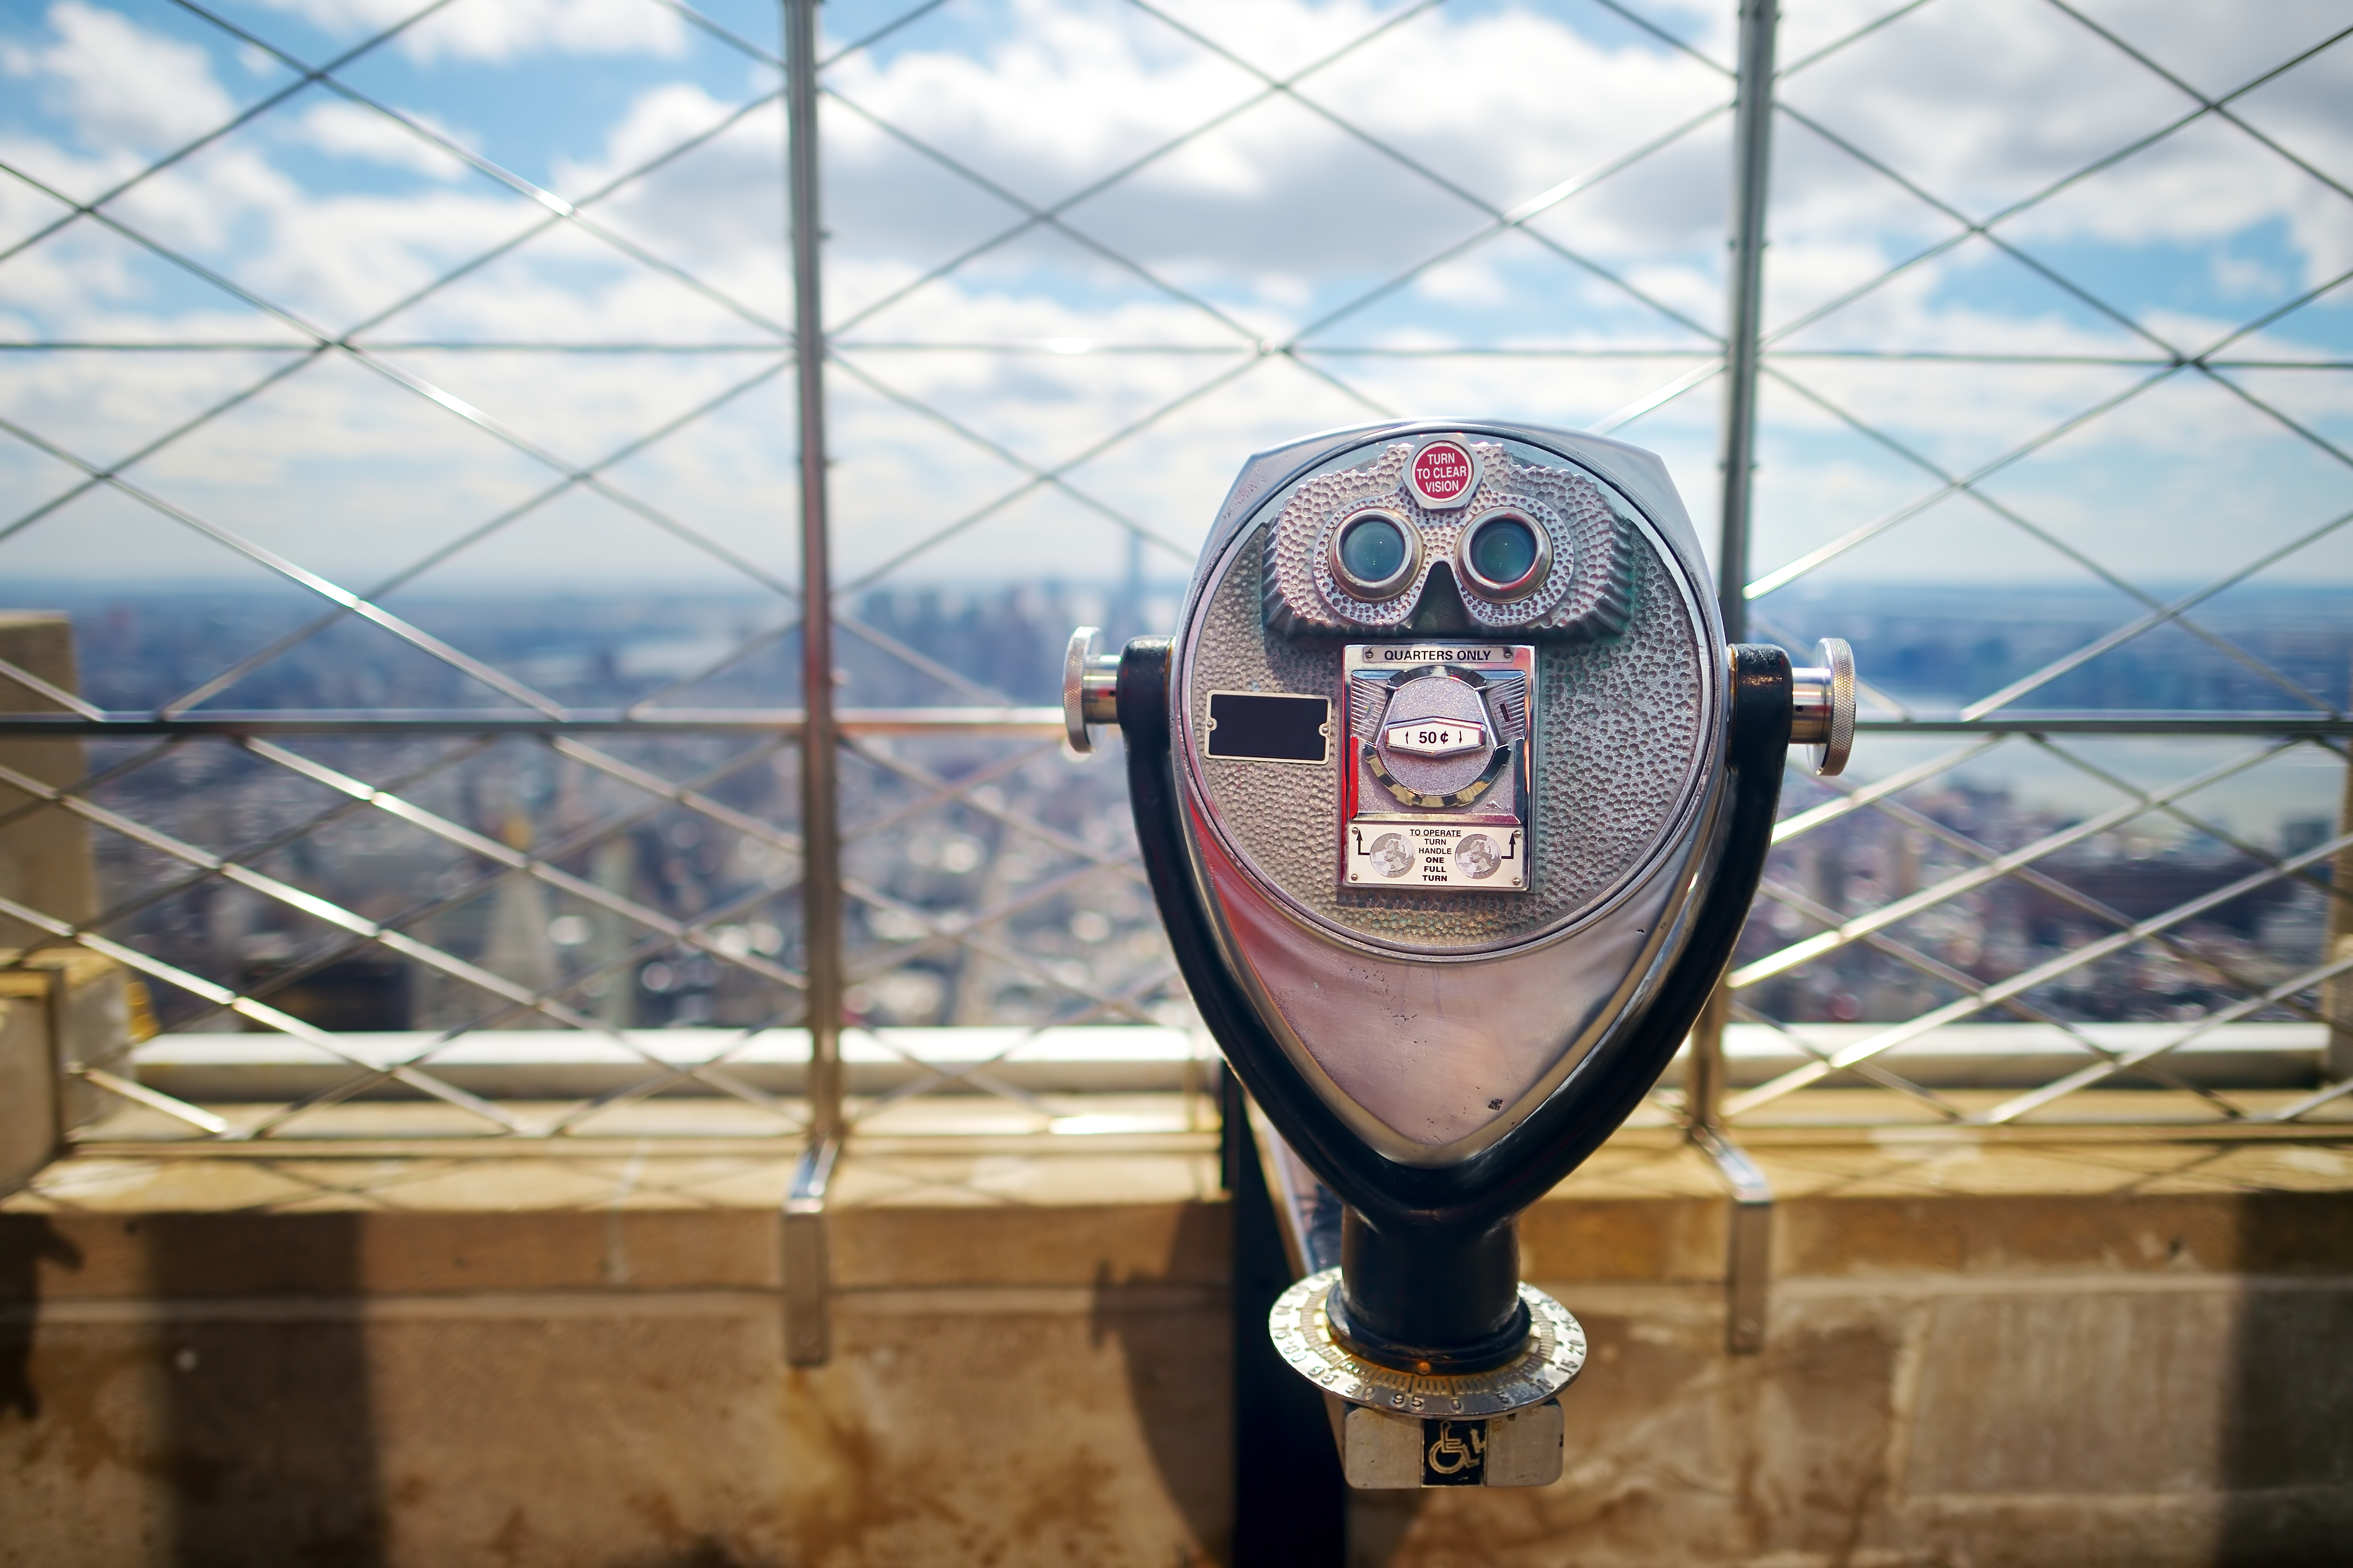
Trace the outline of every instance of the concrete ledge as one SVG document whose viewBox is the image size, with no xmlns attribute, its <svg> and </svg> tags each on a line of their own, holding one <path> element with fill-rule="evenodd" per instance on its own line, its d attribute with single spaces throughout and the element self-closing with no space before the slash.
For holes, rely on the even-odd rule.
<svg viewBox="0 0 2353 1568">
<path fill-rule="evenodd" d="M 0 1211 L 0 1563 L 129 1563 L 307 1559 L 375 1564 L 1222 1563 L 1229 1518 L 1226 1210 L 1205 1136 L 1117 1147 L 1071 1138 L 854 1144 L 837 1178 L 834 1362 L 806 1372 L 782 1364 L 776 1205 L 784 1154 L 638 1139 L 613 1149 L 388 1155 L 327 1145 L 77 1155 Z M 1623 1134 L 1523 1225 L 1527 1271 L 1584 1319 L 1595 1352 L 1567 1400 L 1567 1473 L 1536 1491 L 1361 1495 L 1352 1506 L 1352 1562 L 1367 1565 L 1692 1563 L 2186 1563 L 2336 1562 L 2353 1522 L 2353 1138 L 2296 1140 L 1803 1138 L 1790 1131 L 1758 1154 L 1778 1189 L 1773 1309 L 1762 1356 L 1723 1354 L 1725 1206 L 1704 1163 L 1662 1136 Z"/>
</svg>

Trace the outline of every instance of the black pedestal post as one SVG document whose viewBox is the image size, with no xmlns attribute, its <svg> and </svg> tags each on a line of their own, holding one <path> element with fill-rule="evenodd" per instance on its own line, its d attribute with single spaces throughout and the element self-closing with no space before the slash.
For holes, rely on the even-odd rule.
<svg viewBox="0 0 2353 1568">
<path fill-rule="evenodd" d="M 1223 1148 L 1231 1226 L 1232 1390 L 1234 1436 L 1233 1568 L 1342 1568 L 1345 1559 L 1345 1492 L 1335 1439 L 1321 1393 L 1278 1357 L 1268 1333 L 1268 1313 L 1293 1278 L 1239 1084 L 1229 1072 L 1222 1072 Z"/>
</svg>

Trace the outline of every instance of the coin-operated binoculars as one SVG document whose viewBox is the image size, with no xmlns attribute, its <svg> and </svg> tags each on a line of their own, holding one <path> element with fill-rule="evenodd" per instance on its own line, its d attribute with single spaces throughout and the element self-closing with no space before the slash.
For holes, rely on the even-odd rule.
<svg viewBox="0 0 2353 1568">
<path fill-rule="evenodd" d="M 1089 726 L 1116 722 L 1125 734 L 1133 810 L 1149 878 L 1192 999 L 1241 1082 L 1290 1148 L 1345 1202 L 1339 1267 L 1310 1274 L 1280 1297 L 1270 1328 L 1282 1359 L 1337 1400 L 1344 1473 L 1355 1486 L 1544 1485 L 1561 1472 L 1560 1392 L 1583 1364 L 1584 1332 L 1560 1303 L 1519 1279 L 1514 1217 L 1584 1160 L 1632 1112 L 1678 1048 L 1734 950 L 1767 851 L 1788 746 L 1810 743 L 1819 772 L 1840 771 L 1853 736 L 1853 668 L 1844 643 L 1823 643 L 1819 668 L 1796 669 L 1779 647 L 1726 645 L 1694 529 L 1659 458 L 1607 438 L 1527 426 L 1410 422 L 1326 434 L 1253 457 L 1232 488 L 1196 570 L 1175 636 L 1097 656 L 1089 627 L 1072 638 L 1064 697 L 1071 744 L 1089 750 Z"/>
</svg>

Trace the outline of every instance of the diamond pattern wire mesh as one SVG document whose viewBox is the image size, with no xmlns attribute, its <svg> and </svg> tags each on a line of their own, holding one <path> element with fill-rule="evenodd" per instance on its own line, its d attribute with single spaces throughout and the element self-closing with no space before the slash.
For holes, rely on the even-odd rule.
<svg viewBox="0 0 2353 1568">
<path fill-rule="evenodd" d="M 1778 823 L 1777 863 L 1764 890 L 1769 919 L 1754 923 L 1732 977 L 1738 1016 L 1777 1029 L 1803 1062 L 1727 1099 L 1728 1116 L 1754 1116 L 1799 1089 L 1860 1071 L 1936 1119 L 2010 1124 L 2089 1089 L 2135 1080 L 2189 1090 L 2205 1117 L 2292 1121 L 2344 1096 L 2345 1050 L 2328 1050 L 2333 1079 L 2317 1091 L 2227 1096 L 2177 1074 L 2178 1051 L 2251 1016 L 2327 1023 L 2335 979 L 2353 964 L 2320 936 L 2347 928 L 2328 864 L 2344 865 L 2344 814 L 2276 853 L 2222 824 L 2231 783 L 2310 759 L 2338 771 L 2344 755 L 2342 660 L 2325 684 L 2295 676 L 2189 613 L 2267 571 L 2325 568 L 2324 547 L 2353 515 L 2325 516 L 2263 547 L 2262 508 L 2246 506 L 2252 549 L 2225 549 L 2221 572 L 2185 594 L 2155 594 L 2108 551 L 2091 548 L 1997 489 L 2001 474 L 2181 376 L 2198 376 L 2272 422 L 2271 433 L 2346 465 L 2346 449 L 2247 387 L 2247 373 L 2267 367 L 2249 341 L 2340 287 L 2341 272 L 2200 340 L 2164 332 L 2102 294 L 2097 273 L 2076 276 L 2004 235 L 2037 207 L 2207 120 L 2219 120 L 2344 199 L 2347 187 L 2232 111 L 2231 104 L 2339 47 L 2345 27 L 2243 76 L 2226 92 L 2202 94 L 2111 28 L 2057 1 L 2046 9 L 2190 99 L 2191 108 L 1977 219 L 1785 98 L 1780 121 L 1899 185 L 1958 228 L 1767 331 L 1768 383 L 1925 475 L 1933 487 L 1756 575 L 1747 588 L 1767 633 L 1789 640 L 1771 595 L 1948 503 L 1968 501 L 2112 589 L 2130 617 L 1957 708 L 1959 721 L 2011 721 L 2010 735 L 1966 742 L 1871 785 L 1801 791 L 1820 803 Z M 1965 243 L 1987 245 L 2135 341 L 2112 359 L 2124 384 L 1962 472 L 1820 388 L 1823 359 L 1789 348 L 1916 268 Z M 2337 721 L 2337 732 L 2272 741 L 2252 733 L 2219 759 L 2185 747 L 2174 766 L 2121 765 L 2112 746 L 2033 730 L 2025 701 L 2168 627 L 2238 666 L 2260 705 Z M 2004 1015 L 2063 1033 L 2084 1065 L 2023 1092 L 1981 1092 L 1965 1105 L 1893 1075 L 1885 1054 L 1947 1025 Z M 1945 781 L 2008 750 L 2098 787 L 2107 801 L 2073 822 L 1972 824 Z M 1986 953 L 1980 938 L 2002 901 L 2031 900 L 2064 931 L 2022 953 Z M 1855 988 L 1883 986 L 1871 1023 L 1803 1039 L 1785 1026 L 1791 1012 L 1806 1017 L 1810 980 L 1856 1016 Z M 2089 851 L 2153 829 L 2181 828 L 2167 866 L 2119 879 Z M 2249 942 L 2220 919 L 2265 899 L 2308 918 L 2310 946 L 2268 928 Z M 1822 897 L 1856 849 L 1873 860 L 1873 898 Z M 2185 858 L 2200 861 L 2193 897 L 2150 897 Z M 2156 1029 L 2099 1030 L 2104 1016 L 2168 1020 Z M 1883 713 L 1908 719 L 1906 705 L 1880 694 Z M 2316 355 L 2300 355 L 2311 370 L 2342 372 Z"/>
<path fill-rule="evenodd" d="M 536 714 L 563 715 L 562 702 L 383 606 L 387 595 L 579 490 L 598 496 L 792 602 L 795 585 L 614 479 L 613 469 L 770 383 L 789 363 L 789 331 L 773 316 L 596 219 L 596 205 L 775 107 L 773 85 L 571 201 L 529 181 L 354 86 L 343 73 L 445 6 L 426 6 L 316 68 L 233 20 L 193 5 L 183 9 L 300 73 L 290 83 L 91 199 L 75 201 L 22 168 L 10 171 L 69 210 L 16 242 L 11 257 L 80 224 L 100 226 L 294 329 L 310 347 L 109 465 L 11 422 L 12 435 L 80 471 L 79 482 L 9 521 L 12 536 L 42 522 L 102 486 L 119 491 L 324 598 L 332 605 L 154 709 L 185 714 L 361 616 L 465 679 Z M 227 757 L 187 743 L 100 749 L 125 752 L 69 795 L 13 772 L 7 781 L 110 833 L 109 883 L 140 889 L 84 921 L 85 939 L 149 976 L 169 1027 L 201 1028 L 222 1012 L 292 1035 L 352 1068 L 300 1100 L 234 1124 L 146 1090 L 142 1100 L 210 1131 L 264 1136 L 392 1078 L 500 1130 L 562 1132 L 684 1078 L 755 1106 L 786 1129 L 803 1120 L 796 1108 L 730 1070 L 729 1059 L 764 1026 L 795 1020 L 804 977 L 788 963 L 798 838 L 786 827 L 790 767 L 774 733 L 649 747 L 557 734 L 533 742 L 278 742 L 248 737 Z M 116 216 L 126 195 L 290 99 L 313 83 L 540 205 L 541 216 L 337 331 L 321 327 Z M 341 356 L 469 423 L 546 469 L 552 480 L 355 593 L 125 476 L 124 471 L 196 435 L 317 361 Z M 770 346 L 710 396 L 584 463 L 565 458 L 397 362 L 369 338 L 378 328 L 552 231 L 567 226 L 756 328 Z M 651 1075 L 548 1117 L 522 1118 L 436 1075 L 434 1060 L 473 1031 L 521 1024 L 587 1030 Z M 446 1021 L 422 1047 L 386 1061 L 271 1004 L 341 966 L 386 952 L 408 962 L 391 977 L 434 992 L 417 1011 Z M 739 1037 L 696 1059 L 675 1061 L 614 1021 L 629 1011 L 622 985 L 671 994 L 674 1022 L 731 1016 Z M 243 973 L 203 974 L 170 959 L 193 924 L 221 918 L 238 893 L 263 905 Z M 696 857 L 714 862 L 681 898 L 661 885 Z M 58 933 L 57 918 L 11 904 L 26 925 Z M 559 961 L 546 932 L 573 952 Z"/>
<path fill-rule="evenodd" d="M 2319 681 L 2297 676 L 2190 613 L 2266 572 L 2327 569 L 2323 549 L 2353 518 L 2343 510 L 2282 529 L 2252 505 L 2232 521 L 2249 541 L 2220 551 L 2220 572 L 2185 592 L 2157 593 L 2136 581 L 2148 567 L 2117 558 L 2131 531 L 2113 530 L 2103 550 L 2000 490 L 2001 475 L 2179 378 L 2198 377 L 2257 413 L 2274 436 L 2347 465 L 2348 450 L 2247 384 L 2267 363 L 2250 340 L 2340 288 L 2348 274 L 2327 277 L 2228 326 L 2194 338 L 2103 296 L 2111 280 L 2054 263 L 2012 237 L 2041 206 L 2212 120 L 2311 178 L 2334 203 L 2353 190 L 2238 114 L 2232 104 L 2339 47 L 2348 23 L 2210 93 L 2200 92 L 2114 28 L 2058 0 L 2042 16 L 2174 88 L 2189 106 L 1978 217 L 1783 95 L 1780 125 L 1881 174 L 1955 226 L 1954 232 L 1767 329 L 1765 373 L 1771 385 L 1915 469 L 1930 488 L 1755 575 L 1747 589 L 1764 630 L 1793 645 L 1773 595 L 1939 508 L 1963 501 L 2063 559 L 2123 601 L 2120 623 L 1957 707 L 1960 721 L 2012 720 L 2016 732 L 1959 744 L 1872 784 L 1802 790 L 1776 834 L 1780 849 L 1731 983 L 1738 1017 L 1777 1029 L 1806 1059 L 1726 1100 L 1729 1116 L 1753 1115 L 1800 1088 L 1859 1070 L 1937 1119 L 2001 1124 L 2036 1114 L 2084 1089 L 2137 1081 L 2184 1090 L 2215 1118 L 2286 1121 L 2307 1115 L 2353 1089 L 2341 1044 L 2327 1053 L 2331 1079 L 2315 1092 L 2228 1096 L 2177 1074 L 2178 1051 L 2245 1018 L 2325 1023 L 2335 1012 L 2333 980 L 2353 965 L 2330 934 L 2344 931 L 2345 815 L 2276 853 L 2226 825 L 2231 784 L 2310 759 L 2337 773 L 2345 758 L 2343 659 Z M 1799 348 L 1918 267 L 1971 242 L 1989 247 L 2124 336 L 2120 384 L 1964 469 L 1826 390 L 1820 372 L 1839 356 Z M 2334 732 L 2198 748 L 2157 769 L 2092 740 L 2034 731 L 2026 705 L 2084 670 L 2169 628 L 2235 665 L 2258 706 L 2338 721 Z M 2021 1092 L 1979 1093 L 1966 1106 L 1889 1073 L 1886 1054 L 1942 1026 L 2003 1015 L 2059 1030 L 2084 1058 L 2083 1066 Z M 1948 785 L 1957 770 L 2021 752 L 2107 796 L 2073 822 L 1973 824 Z M 1790 1033 L 1783 1021 L 1808 1007 L 1808 981 L 1855 1015 L 1862 984 L 1891 991 L 1835 1044 Z M 1992 955 L 1979 939 L 2001 901 L 2030 900 L 2062 931 L 2026 952 Z M 2093 851 L 2151 831 L 2174 836 L 2167 867 L 2119 879 Z M 2305 922 L 2268 921 L 2251 942 L 2221 919 L 2265 899 Z M 1859 851 L 1876 861 L 1872 897 L 1839 897 L 1837 863 Z M 2093 1021 L 2121 1016 L 2168 1020 L 2127 1041 Z M 2160 894 L 2167 870 L 2189 885 L 2188 898 Z M 1888 716 L 1911 717 L 1904 703 L 1874 692 Z M 2341 369 L 2309 353 L 2298 356 L 2319 374 Z"/>
<path fill-rule="evenodd" d="M 17 409 L 0 429 L 49 465 L 0 528 L 0 546 L 141 513 L 219 547 L 293 595 L 203 651 L 228 654 L 125 706 L 201 716 L 295 670 L 381 665 L 351 693 L 286 679 L 308 708 L 495 706 L 546 718 L 538 733 L 99 742 L 79 784 L 0 773 L 29 798 L 6 823 L 69 811 L 97 831 L 111 902 L 80 917 L 0 903 L 0 913 L 142 969 L 175 1032 L 238 1017 L 343 1062 L 304 1098 L 233 1121 L 124 1085 L 195 1128 L 237 1137 L 301 1131 L 304 1115 L 398 1081 L 495 1131 L 573 1132 L 689 1080 L 790 1130 L 804 1120 L 790 1078 L 748 1065 L 801 1010 L 795 764 L 788 726 L 754 721 L 793 683 L 798 584 L 778 544 L 792 506 L 775 449 L 793 349 L 777 218 L 760 240 L 702 252 L 661 222 L 664 186 L 723 151 L 782 187 L 774 14 L 626 0 L 606 24 L 732 61 L 734 89 L 616 142 L 605 164 L 534 176 L 401 102 L 406 77 L 522 14 L 489 0 L 438 0 L 360 37 L 306 43 L 283 12 L 178 3 L 140 16 L 234 42 L 268 89 L 99 183 L 5 163 L 47 210 L 0 242 L 0 268 L 88 237 L 236 305 L 247 336 L 88 349 L 53 334 L 41 353 L 164 352 L 238 365 L 119 452 Z M 1489 35 L 1439 3 L 1325 10 L 1286 33 L 1253 11 L 1125 3 L 1024 14 L 1049 56 L 1081 25 L 1155 63 L 1183 89 L 1094 145 L 1008 165 L 995 132 L 1037 82 L 997 12 L 951 4 L 832 8 L 821 82 L 831 189 L 897 191 L 936 220 L 912 232 L 879 196 L 830 221 L 828 328 L 845 701 L 1010 708 L 1042 697 L 1036 632 L 1086 619 L 1150 630 L 1230 464 L 1268 439 L 1451 402 L 1623 432 L 1705 471 L 1685 406 L 1713 397 L 1725 359 L 1713 302 L 1610 230 L 1658 190 L 1714 181 L 1735 88 L 1726 36 L 1612 0 L 1568 9 L 1651 97 L 1568 154 L 1449 144 L 1428 105 L 1469 91 L 1515 91 Z M 1824 226 L 1806 205 L 1829 163 L 1900 193 L 1922 241 L 1893 264 L 1801 285 L 1767 323 L 1766 564 L 1748 589 L 1760 637 L 1844 632 L 1865 595 L 1813 585 L 1974 510 L 2122 605 L 2116 623 L 1957 705 L 1986 736 L 1867 737 L 1872 783 L 1793 779 L 1778 855 L 1733 977 L 1737 1013 L 1806 1058 L 1728 1105 L 1753 1117 L 1799 1089 L 1862 1082 L 1898 1098 L 1897 1117 L 2014 1121 L 2119 1077 L 2183 1089 L 2204 1114 L 2294 1119 L 2341 1103 L 2353 1079 L 2297 1094 L 2232 1098 L 2173 1071 L 2171 1053 L 2242 1018 L 2321 1020 L 2348 961 L 2231 936 L 2252 900 L 2337 933 L 2343 827 L 2276 848 L 2235 831 L 2211 803 L 2306 759 L 2342 768 L 2343 730 L 2169 743 L 2151 755 L 2008 720 L 2162 637 L 2229 663 L 2235 701 L 2343 721 L 2343 693 L 2209 613 L 2246 584 L 2324 560 L 2353 509 L 2259 540 L 2193 587 L 2151 586 L 2064 502 L 2017 478 L 2179 384 L 2204 385 L 2325 463 L 2353 467 L 2322 402 L 2269 392 L 2278 323 L 2327 304 L 2350 273 L 2284 292 L 2227 331 L 2196 337 L 2111 294 L 2113 268 L 2037 243 L 2038 213 L 2215 126 L 2342 204 L 2347 186 L 2258 113 L 2274 84 L 2341 61 L 2342 26 L 2201 91 L 2128 28 L 2052 0 L 2020 0 L 2005 25 L 2052 28 L 2181 102 L 2000 200 L 1941 187 L 1841 115 L 1849 93 L 1950 3 L 1883 7 L 1792 7 L 1778 82 L 1777 220 Z M 989 1061 L 913 1068 L 852 1115 L 963 1085 L 1050 1116 L 1057 1107 L 991 1070 L 1052 1026 L 1187 1018 L 1124 831 L 1115 769 L 1071 767 L 1032 726 L 890 734 L 853 726 L 841 760 L 851 1014 L 891 1052 L 894 1023 L 1017 1024 Z M 243 276 L 154 191 L 298 111 L 310 136 L 375 134 L 499 193 L 504 207 L 341 314 L 300 279 Z M 767 600 L 638 681 L 625 711 L 663 733 L 609 736 L 569 722 L 583 681 L 418 590 L 473 560 L 524 573 L 626 527 L 649 531 Z M 486 479 L 427 551 L 325 570 L 307 536 L 237 489 L 171 465 L 306 386 L 408 431 L 456 423 Z M 1160 216 L 1180 195 L 1314 158 L 1305 225 L 1342 225 L 1362 250 L 1298 289 L 1250 288 Z M 1917 346 L 1874 311 L 1957 257 L 1984 253 L 2107 335 L 2099 353 Z M 520 1109 L 436 1072 L 472 1036 L 525 1025 L 586 1031 L 637 1068 L 563 1106 Z M 1853 376 L 1968 365 L 2070 381 L 1989 450 L 1922 437 Z M 1961 1094 L 1910 1082 L 1900 1049 L 1939 1026 L 1996 1015 L 2056 1029 L 2087 1065 L 2028 1092 Z M 641 338 L 484 311 L 466 291 L 522 264 L 607 268 L 666 300 Z M 396 955 L 431 1038 L 389 1060 L 290 1012 L 306 981 Z M 1889 504 L 1817 537 L 1775 522 L 1776 436 L 1794 472 L 1832 439 Z M 616 419 L 559 384 L 601 362 L 696 365 L 692 393 Z M 2101 858 L 2160 828 L 2208 847 L 2194 893 L 2152 900 Z M 2040 816 L 1974 783 L 2018 758 L 2114 804 Z M 1053 562 L 999 617 L 939 583 Z M 678 451 L 738 473 L 748 507 L 676 482 Z M 2157 989 L 2172 1017 L 2118 1045 L 2116 994 Z M 1900 725 L 1925 705 L 1874 689 L 1878 715 Z M 2345 365 L 2304 353 L 2294 373 L 2343 385 Z M 484 378 L 501 358 L 565 367 Z M 1625 330 L 1552 331 L 1579 313 Z"/>
</svg>

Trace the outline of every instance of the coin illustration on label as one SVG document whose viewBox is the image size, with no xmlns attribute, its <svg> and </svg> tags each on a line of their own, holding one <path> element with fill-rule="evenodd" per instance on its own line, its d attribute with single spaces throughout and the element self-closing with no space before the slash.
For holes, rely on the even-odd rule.
<svg viewBox="0 0 2353 1568">
<path fill-rule="evenodd" d="M 1454 858 L 1464 873 L 1474 879 L 1484 879 L 1493 875 L 1502 865 L 1502 858 L 1492 839 L 1484 834 L 1472 834 L 1460 841 L 1454 849 Z"/>
<path fill-rule="evenodd" d="M 1408 470 L 1409 484 L 1415 496 L 1425 507 L 1443 510 L 1465 505 L 1479 482 L 1480 466 L 1474 455 L 1460 441 L 1441 437 L 1426 442 L 1414 455 Z"/>
</svg>

